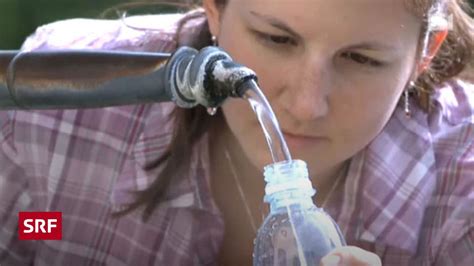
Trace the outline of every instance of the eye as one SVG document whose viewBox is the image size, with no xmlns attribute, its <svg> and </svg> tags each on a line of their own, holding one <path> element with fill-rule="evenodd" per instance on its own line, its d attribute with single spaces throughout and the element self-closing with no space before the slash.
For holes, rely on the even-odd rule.
<svg viewBox="0 0 474 266">
<path fill-rule="evenodd" d="M 379 61 L 366 56 L 359 53 L 351 52 L 344 52 L 346 53 L 342 53 L 341 56 L 346 59 L 356 62 L 358 64 L 365 65 L 373 67 L 379 67 L 383 65 L 383 63 Z"/>
<path fill-rule="evenodd" d="M 291 37 L 281 35 L 277 35 L 267 34 L 262 32 L 254 31 L 258 38 L 270 45 L 287 45 L 296 46 L 297 42 Z"/>
<path fill-rule="evenodd" d="M 272 35 L 268 35 L 268 39 L 277 44 L 286 44 L 291 42 L 291 39 L 289 37 L 283 36 Z"/>
</svg>

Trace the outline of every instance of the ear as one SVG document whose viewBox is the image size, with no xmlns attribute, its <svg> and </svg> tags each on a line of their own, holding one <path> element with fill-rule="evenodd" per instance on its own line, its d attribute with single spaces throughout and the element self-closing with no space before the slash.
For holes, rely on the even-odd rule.
<svg viewBox="0 0 474 266">
<path fill-rule="evenodd" d="M 442 29 L 444 30 L 436 31 L 430 33 L 425 42 L 426 43 L 424 49 L 426 50 L 422 52 L 422 57 L 420 61 L 417 66 L 417 72 L 416 70 L 417 76 L 421 74 L 427 69 L 430 64 L 432 60 L 436 55 L 444 41 L 445 41 L 448 34 L 448 29 Z"/>
<path fill-rule="evenodd" d="M 203 0 L 203 6 L 205 10 L 208 21 L 210 31 L 212 35 L 217 36 L 219 35 L 220 29 L 220 20 L 221 12 L 220 8 L 216 5 L 216 0 Z"/>
</svg>

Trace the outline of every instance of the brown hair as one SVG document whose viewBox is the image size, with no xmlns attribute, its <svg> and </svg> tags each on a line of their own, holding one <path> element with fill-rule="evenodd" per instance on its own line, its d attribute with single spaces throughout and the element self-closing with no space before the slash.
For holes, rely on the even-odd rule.
<svg viewBox="0 0 474 266">
<path fill-rule="evenodd" d="M 426 71 L 419 76 L 415 82 L 416 94 L 418 97 L 418 103 L 424 110 L 429 112 L 431 103 L 430 96 L 439 85 L 448 80 L 458 76 L 464 71 L 463 76 L 472 78 L 472 70 L 474 43 L 474 23 L 472 18 L 473 10 L 466 0 L 405 0 L 408 9 L 418 16 L 424 18 L 424 23 L 419 46 L 421 47 L 425 35 L 427 31 L 427 14 L 431 6 L 438 2 L 445 2 L 447 11 L 446 13 L 449 25 L 449 29 L 447 37 Z"/>
<path fill-rule="evenodd" d="M 429 94 L 442 83 L 459 75 L 472 61 L 474 46 L 474 25 L 471 17 L 472 11 L 465 0 L 407 0 L 407 7 L 426 22 L 426 15 L 431 6 L 437 1 L 447 1 L 448 12 L 452 21 L 452 27 L 449 32 L 446 40 L 433 60 L 428 70 L 419 77 L 416 81 L 420 106 L 429 111 Z M 173 114 L 174 124 L 174 131 L 171 143 L 164 154 L 153 162 L 146 166 L 146 170 L 150 170 L 160 166 L 164 166 L 157 179 L 145 190 L 136 192 L 136 200 L 122 211 L 115 214 L 122 215 L 144 205 L 143 219 L 147 220 L 159 203 L 166 199 L 166 191 L 172 180 L 181 177 L 187 170 L 191 156 L 191 152 L 196 142 L 207 132 L 212 121 L 219 118 L 222 114 L 212 117 L 207 114 L 205 109 L 201 107 L 190 109 L 184 109 L 176 108 Z M 201 10 L 196 12 L 191 12 L 180 21 L 176 35 L 177 47 L 183 45 L 193 46 L 198 49 L 206 46 L 211 45 L 211 35 L 206 21 L 197 32 L 192 43 L 182 43 L 179 37 L 184 26 L 191 20 L 205 17 L 205 13 Z M 227 0 L 215 0 L 219 8 L 223 9 L 227 3 Z M 420 43 L 424 37 L 420 36 Z M 426 32 L 426 23 L 423 31 Z"/>
</svg>

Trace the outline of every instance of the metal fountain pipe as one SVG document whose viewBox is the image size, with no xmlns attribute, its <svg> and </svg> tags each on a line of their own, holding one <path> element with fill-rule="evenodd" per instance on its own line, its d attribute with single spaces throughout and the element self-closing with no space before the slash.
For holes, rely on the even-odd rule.
<svg viewBox="0 0 474 266">
<path fill-rule="evenodd" d="M 166 90 L 152 90 L 152 88 L 160 87 L 163 79 L 158 70 L 170 55 L 163 54 L 146 54 L 88 51 L 44 51 L 39 52 L 5 52 L 0 55 L 2 81 L 0 85 L 1 104 L 0 109 L 15 109 L 19 108 L 32 109 L 65 108 L 98 107 L 138 102 L 144 100 L 163 100 L 167 98 Z"/>
<path fill-rule="evenodd" d="M 241 97 L 247 88 L 246 83 L 257 79 L 253 71 L 232 61 L 231 57 L 218 47 L 207 47 L 200 51 L 187 47 L 181 47 L 171 55 L 162 53 L 128 52 L 81 50 L 44 51 L 32 52 L 0 51 L 0 109 L 46 109 L 89 108 L 168 101 L 174 101 L 179 107 L 190 108 L 199 104 L 208 107 L 217 107 L 228 97 Z"/>
</svg>

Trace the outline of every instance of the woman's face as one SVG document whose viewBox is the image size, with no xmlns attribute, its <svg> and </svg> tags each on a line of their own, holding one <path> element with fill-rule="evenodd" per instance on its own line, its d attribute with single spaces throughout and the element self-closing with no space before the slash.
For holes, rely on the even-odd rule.
<svg viewBox="0 0 474 266">
<path fill-rule="evenodd" d="M 362 149 L 380 132 L 390 117 L 414 69 L 421 23 L 415 16 L 411 15 L 401 0 L 277 0 L 229 0 L 227 6 L 220 12 L 214 12 L 214 0 L 205 0 L 211 30 L 218 38 L 219 44 L 238 62 L 254 70 L 259 78 L 259 83 L 274 111 L 284 133 L 293 157 L 307 161 L 312 176 L 327 172 L 349 158 Z M 222 107 L 226 121 L 249 159 L 260 169 L 272 161 L 260 126 L 248 103 L 239 99 L 229 99 Z"/>
</svg>

